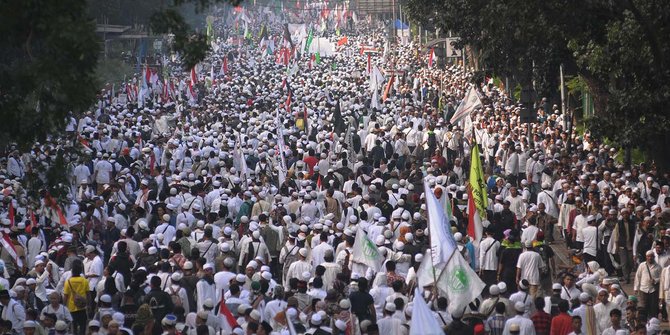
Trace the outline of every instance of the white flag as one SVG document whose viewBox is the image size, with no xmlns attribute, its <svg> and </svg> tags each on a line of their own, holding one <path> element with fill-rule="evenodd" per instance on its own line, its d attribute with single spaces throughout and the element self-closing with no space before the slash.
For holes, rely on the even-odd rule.
<svg viewBox="0 0 670 335">
<path fill-rule="evenodd" d="M 468 115 L 477 108 L 483 106 L 473 86 L 468 91 L 463 100 L 462 100 L 454 114 L 450 120 L 450 124 L 455 124 Z"/>
<path fill-rule="evenodd" d="M 352 261 L 366 265 L 376 271 L 380 270 L 384 259 L 374 242 L 370 239 L 364 231 L 359 227 L 354 241 L 352 256 Z"/>
<path fill-rule="evenodd" d="M 412 315 L 410 326 L 409 335 L 442 335 L 444 332 L 434 315 L 425 301 L 418 287 L 415 291 L 413 302 Z"/>
<path fill-rule="evenodd" d="M 371 101 L 370 107 L 372 108 L 376 108 L 378 110 L 382 110 L 382 108 L 379 98 L 377 90 L 375 89 L 372 96 Z"/>
<path fill-rule="evenodd" d="M 416 273 L 417 287 L 421 288 L 424 287 L 429 286 L 434 284 L 436 280 L 440 275 L 443 268 L 435 268 L 432 263 L 431 257 L 425 256 L 422 261 Z M 428 255 L 428 253 L 425 254 Z"/>
<path fill-rule="evenodd" d="M 438 279 L 437 287 L 440 293 L 446 296 L 448 300 L 448 311 L 453 314 L 456 311 L 464 311 L 468 304 L 478 297 L 479 297 L 485 286 L 484 282 L 481 280 L 459 252 L 455 252 L 448 262 L 446 267 Z"/>
<path fill-rule="evenodd" d="M 436 197 L 429 185 L 427 179 L 424 178 L 424 189 L 428 214 L 428 225 L 430 236 L 430 246 L 433 266 L 437 268 L 443 267 L 448 261 L 452 255 L 456 253 L 456 243 L 450 231 L 450 222 L 446 215 L 443 207 Z"/>
</svg>

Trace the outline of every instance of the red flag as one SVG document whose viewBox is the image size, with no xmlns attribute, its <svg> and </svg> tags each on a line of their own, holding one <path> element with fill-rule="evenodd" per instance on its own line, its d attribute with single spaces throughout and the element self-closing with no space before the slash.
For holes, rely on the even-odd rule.
<svg viewBox="0 0 670 335">
<path fill-rule="evenodd" d="M 287 113 L 290 113 L 290 108 L 291 104 L 292 94 L 291 90 L 289 88 L 287 99 L 285 105 Z"/>
<path fill-rule="evenodd" d="M 284 65 L 288 67 L 290 55 L 290 50 L 288 48 L 284 48 L 283 52 L 284 58 Z"/>
<path fill-rule="evenodd" d="M 313 63 L 315 60 L 315 54 L 312 54 L 309 60 L 309 68 L 311 71 L 313 64 Z"/>
<path fill-rule="evenodd" d="M 149 65 L 145 65 L 145 77 L 146 83 L 150 83 L 151 81 L 151 72 L 149 67 L 147 66 Z"/>
<path fill-rule="evenodd" d="M 433 65 L 434 49 L 435 48 L 431 48 L 428 62 L 428 67 L 431 67 L 431 69 Z"/>
<path fill-rule="evenodd" d="M 340 46 L 346 44 L 348 42 L 348 38 L 346 36 L 341 38 L 337 41 L 337 46 Z"/>
<path fill-rule="evenodd" d="M 37 223 L 35 215 L 33 210 L 31 210 L 29 211 L 30 219 L 30 226 L 29 224 L 26 228 L 26 232 L 29 234 L 31 234 L 34 227 L 36 227 Z"/>
<path fill-rule="evenodd" d="M 322 191 L 322 179 L 320 173 L 317 180 L 317 187 L 319 191 Z"/>
<path fill-rule="evenodd" d="M 150 171 L 151 175 L 153 175 L 156 161 L 154 152 L 152 150 L 152 154 L 150 156 Z"/>
<path fill-rule="evenodd" d="M 8 218 L 10 221 L 10 226 L 13 227 L 14 227 L 15 223 L 15 213 L 13 205 L 13 200 L 10 200 L 9 205 L 8 214 Z"/>
<path fill-rule="evenodd" d="M 219 310 L 218 311 L 220 316 L 224 317 L 223 323 L 223 327 L 226 333 L 231 333 L 234 328 L 239 326 L 235 318 L 225 303 L 224 292 L 222 292 L 221 299 L 219 306 Z"/>
</svg>

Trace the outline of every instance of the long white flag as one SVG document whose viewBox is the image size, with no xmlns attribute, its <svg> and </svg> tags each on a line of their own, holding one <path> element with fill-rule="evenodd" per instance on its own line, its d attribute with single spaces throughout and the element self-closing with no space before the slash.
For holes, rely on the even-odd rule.
<svg viewBox="0 0 670 335">
<path fill-rule="evenodd" d="M 456 243 L 450 231 L 450 223 L 444 211 L 443 207 L 436 197 L 429 185 L 427 179 L 424 178 L 424 188 L 426 203 L 428 214 L 428 225 L 430 236 L 430 245 L 433 267 L 438 268 L 442 268 L 449 260 L 456 250 Z"/>
<path fill-rule="evenodd" d="M 468 91 L 466 95 L 457 108 L 454 114 L 450 120 L 450 124 L 455 124 L 468 115 L 477 108 L 482 106 L 481 100 L 480 100 L 474 87 L 471 87 Z"/>
<path fill-rule="evenodd" d="M 370 239 L 364 231 L 359 227 L 357 231 L 352 253 L 352 261 L 364 264 L 376 271 L 380 270 L 384 259 L 374 242 Z"/>
<path fill-rule="evenodd" d="M 417 288 L 414 295 L 411 321 L 409 335 L 442 335 L 444 332 L 434 315 L 425 301 L 419 289 Z"/>
</svg>

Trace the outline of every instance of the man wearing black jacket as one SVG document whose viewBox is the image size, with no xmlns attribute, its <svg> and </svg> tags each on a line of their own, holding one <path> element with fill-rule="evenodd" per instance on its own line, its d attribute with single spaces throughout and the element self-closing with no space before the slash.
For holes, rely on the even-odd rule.
<svg viewBox="0 0 670 335">
<path fill-rule="evenodd" d="M 174 309 L 174 306 L 170 295 L 161 288 L 161 278 L 158 276 L 153 276 L 150 281 L 151 289 L 149 293 L 144 298 L 144 303 L 147 303 L 151 308 L 155 321 L 153 329 L 153 334 L 158 335 L 162 333 L 161 323 L 162 319 Z"/>
</svg>

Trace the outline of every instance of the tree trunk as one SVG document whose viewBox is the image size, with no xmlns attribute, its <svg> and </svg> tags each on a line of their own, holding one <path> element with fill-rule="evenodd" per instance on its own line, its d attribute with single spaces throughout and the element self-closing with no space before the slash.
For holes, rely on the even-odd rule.
<svg viewBox="0 0 670 335">
<path fill-rule="evenodd" d="M 596 115 L 601 115 L 605 114 L 607 109 L 609 98 L 609 94 L 606 83 L 605 83 L 591 75 L 588 71 L 579 71 L 579 73 L 582 77 L 587 85 L 591 94 L 593 95 L 594 107 Z"/>
<path fill-rule="evenodd" d="M 667 154 L 667 150 L 659 149 L 657 148 L 666 148 L 670 147 L 670 135 L 666 132 L 663 136 L 658 138 L 650 149 L 645 152 L 647 156 L 654 162 L 657 167 L 659 171 L 670 171 L 670 155 Z"/>
</svg>

